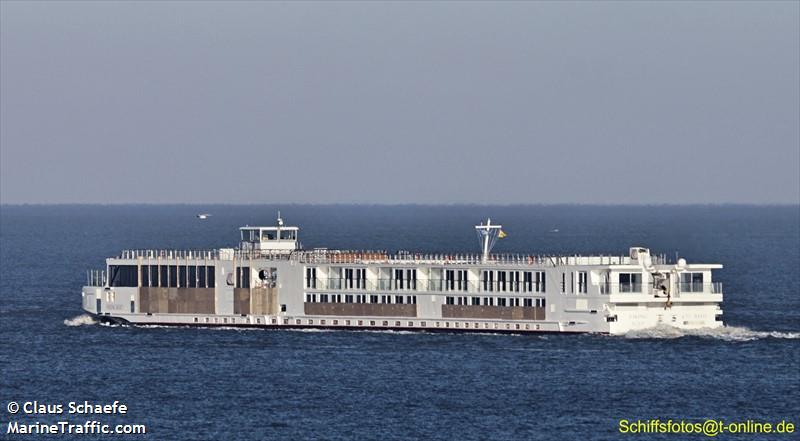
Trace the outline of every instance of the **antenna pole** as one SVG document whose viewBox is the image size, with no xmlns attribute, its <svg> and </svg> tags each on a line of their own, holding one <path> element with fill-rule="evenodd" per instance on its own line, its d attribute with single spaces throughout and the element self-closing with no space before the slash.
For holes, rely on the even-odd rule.
<svg viewBox="0 0 800 441">
<path fill-rule="evenodd" d="M 489 259 L 491 250 L 501 231 L 502 225 L 491 224 L 491 220 L 489 217 L 486 224 L 481 223 L 475 227 L 482 253 L 481 260 L 486 263 Z"/>
<path fill-rule="evenodd" d="M 483 232 L 483 252 L 482 261 L 487 263 L 489 255 L 489 235 L 491 222 L 491 218 L 487 218 L 486 228 Z"/>
</svg>

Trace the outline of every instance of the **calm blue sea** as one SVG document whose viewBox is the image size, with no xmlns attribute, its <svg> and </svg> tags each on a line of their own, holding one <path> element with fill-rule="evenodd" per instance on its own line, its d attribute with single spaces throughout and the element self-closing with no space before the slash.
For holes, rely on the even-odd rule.
<svg viewBox="0 0 800 441">
<path fill-rule="evenodd" d="M 708 206 L 601 207 L 589 206 L 1 206 L 0 211 L 0 439 L 39 439 L 5 434 L 9 421 L 82 423 L 85 417 L 8 414 L 7 403 L 33 401 L 50 404 L 74 401 L 123 402 L 130 408 L 125 417 L 94 417 L 102 422 L 146 424 L 150 434 L 129 439 L 174 440 L 434 439 L 439 440 L 528 439 L 559 440 L 600 439 L 699 439 L 703 436 L 622 436 L 617 430 L 619 419 L 727 420 L 800 421 L 800 207 Z M 625 254 L 629 246 L 640 245 L 694 262 L 720 262 L 726 267 L 715 275 L 725 288 L 724 330 L 693 335 L 656 331 L 625 336 L 561 335 L 537 336 L 371 332 L 321 332 L 114 327 L 97 325 L 81 316 L 80 293 L 87 269 L 103 267 L 104 258 L 126 248 L 210 248 L 235 246 L 238 226 L 273 223 L 279 208 L 288 224 L 299 225 L 305 247 L 471 252 L 479 250 L 473 225 L 490 215 L 509 235 L 497 244 L 496 252 Z M 799 439 L 795 436 L 723 435 L 721 439 Z M 204 222 L 194 217 L 203 211 L 214 215 Z"/>
</svg>

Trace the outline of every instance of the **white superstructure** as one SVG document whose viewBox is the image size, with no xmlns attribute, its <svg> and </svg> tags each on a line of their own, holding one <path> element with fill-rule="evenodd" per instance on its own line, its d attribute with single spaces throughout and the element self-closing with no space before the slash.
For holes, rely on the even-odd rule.
<svg viewBox="0 0 800 441">
<path fill-rule="evenodd" d="M 279 216 L 277 226 L 248 226 L 240 228 L 240 247 L 208 251 L 128 250 L 106 261 L 106 270 L 89 272 L 87 285 L 82 288 L 83 308 L 100 319 L 138 324 L 307 328 L 386 329 L 510 332 L 590 332 L 618 334 L 665 324 L 679 328 L 708 328 L 721 326 L 722 285 L 712 279 L 712 270 L 723 267 L 718 264 L 689 264 L 683 259 L 668 263 L 666 257 L 653 255 L 647 248 L 632 247 L 625 256 L 546 256 L 530 254 L 490 254 L 495 240 L 504 236 L 501 226 L 488 221 L 475 227 L 482 249 L 476 256 L 459 253 L 420 254 L 404 252 L 393 254 L 383 251 L 303 250 L 298 239 L 299 227 L 285 226 Z"/>
</svg>

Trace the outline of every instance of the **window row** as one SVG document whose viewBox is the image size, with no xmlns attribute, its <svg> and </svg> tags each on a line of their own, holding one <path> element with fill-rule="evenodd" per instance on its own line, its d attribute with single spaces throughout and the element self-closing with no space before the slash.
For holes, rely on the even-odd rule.
<svg viewBox="0 0 800 441">
<path fill-rule="evenodd" d="M 140 266 L 134 265 L 109 265 L 109 286 L 116 287 L 170 287 L 177 288 L 181 287 L 198 288 L 215 287 L 215 267 L 210 265 L 199 265 L 195 266 L 181 265 L 144 265 Z M 139 268 L 141 268 L 141 286 L 139 282 Z"/>
<path fill-rule="evenodd" d="M 371 295 L 361 294 L 357 295 L 327 294 L 306 294 L 305 301 L 308 303 L 345 303 L 368 304 L 417 304 L 417 296 L 389 295 Z"/>
<path fill-rule="evenodd" d="M 582 294 L 588 293 L 588 284 L 589 280 L 587 271 L 580 271 L 576 272 L 568 272 L 570 273 L 561 272 L 560 291 L 562 293 L 567 293 L 568 278 L 569 280 L 569 293 L 576 294 L 576 281 L 577 283 L 577 293 Z"/>
<path fill-rule="evenodd" d="M 198 288 L 211 288 L 215 287 L 215 266 L 209 265 L 143 265 L 141 268 L 141 286 L 146 287 Z"/>
<path fill-rule="evenodd" d="M 283 325 L 292 326 L 297 325 L 348 326 L 381 326 L 406 327 L 410 328 L 417 327 L 425 328 L 429 326 L 429 321 L 408 321 L 404 322 L 397 320 L 392 321 L 384 320 L 317 319 L 290 319 L 286 318 L 282 320 Z M 464 322 L 434 321 L 430 323 L 431 327 L 442 328 L 485 329 L 506 330 L 540 330 L 540 324 L 523 323 L 471 322 Z M 237 324 L 236 318 L 218 317 L 213 317 L 213 323 L 218 324 Z M 279 320 L 273 316 L 268 324 L 266 317 L 263 324 L 279 325 Z M 253 324 L 252 318 L 246 317 L 244 324 Z M 211 317 L 204 317 L 203 323 L 212 323 Z M 255 324 L 262 324 L 261 318 L 255 318 Z M 194 318 L 194 323 L 201 323 L 199 316 Z"/>
<path fill-rule="evenodd" d="M 482 285 L 483 291 L 495 291 L 504 292 L 508 291 L 515 292 L 537 292 L 542 293 L 546 292 L 546 279 L 544 271 L 498 271 L 484 270 L 482 278 Z"/>
<path fill-rule="evenodd" d="M 490 306 L 513 307 L 523 306 L 524 307 L 536 307 L 541 308 L 545 307 L 545 298 L 525 298 L 483 297 L 464 297 L 466 296 L 457 297 L 447 296 L 445 299 L 445 304 L 450 305 L 475 306 Z"/>
<path fill-rule="evenodd" d="M 377 290 L 410 290 L 433 291 L 476 291 L 481 290 L 487 292 L 513 292 L 542 293 L 546 292 L 546 273 L 542 271 L 510 271 L 484 270 L 481 274 L 480 280 L 470 280 L 469 271 L 450 269 L 439 270 L 433 269 L 430 278 L 418 279 L 416 269 L 396 268 L 391 270 L 377 269 L 380 276 L 376 279 L 367 278 L 367 268 L 330 268 L 330 278 L 319 278 L 317 267 L 306 267 L 305 287 L 312 289 L 354 289 Z"/>
</svg>

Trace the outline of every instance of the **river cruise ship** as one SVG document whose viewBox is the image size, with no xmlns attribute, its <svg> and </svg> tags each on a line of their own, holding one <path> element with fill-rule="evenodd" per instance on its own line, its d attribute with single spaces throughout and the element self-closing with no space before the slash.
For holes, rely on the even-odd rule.
<svg viewBox="0 0 800 441">
<path fill-rule="evenodd" d="M 684 329 L 722 327 L 722 287 L 712 279 L 712 271 L 723 265 L 688 263 L 682 258 L 670 263 L 663 255 L 652 255 L 647 248 L 632 247 L 623 255 L 563 256 L 490 253 L 495 242 L 505 235 L 501 226 L 486 220 L 475 227 L 482 251 L 473 255 L 458 253 L 423 254 L 410 252 L 358 251 L 320 249 L 304 250 L 298 239 L 299 227 L 285 225 L 279 215 L 277 226 L 241 226 L 239 247 L 203 251 L 175 250 L 127 250 L 106 260 L 105 269 L 87 271 L 87 283 L 82 290 L 82 308 L 101 321 L 139 325 L 154 325 L 332 329 L 526 333 L 535 332 L 620 333 L 666 325 Z"/>
</svg>

